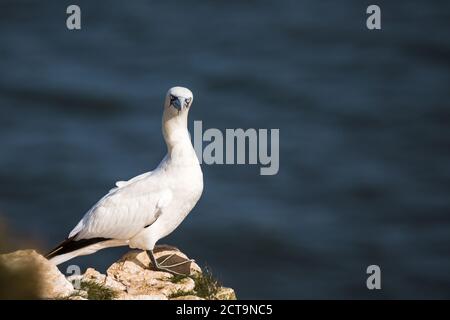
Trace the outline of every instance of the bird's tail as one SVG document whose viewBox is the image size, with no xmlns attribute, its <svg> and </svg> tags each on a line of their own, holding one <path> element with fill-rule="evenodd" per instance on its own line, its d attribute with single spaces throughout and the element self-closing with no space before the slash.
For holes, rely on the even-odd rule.
<svg viewBox="0 0 450 320">
<path fill-rule="evenodd" d="M 105 238 L 96 238 L 75 240 L 76 235 L 65 240 L 47 254 L 44 256 L 51 261 L 56 265 L 60 264 L 78 256 L 91 254 L 97 251 L 105 248 L 112 247 L 127 245 L 127 240 L 116 240 Z"/>
</svg>

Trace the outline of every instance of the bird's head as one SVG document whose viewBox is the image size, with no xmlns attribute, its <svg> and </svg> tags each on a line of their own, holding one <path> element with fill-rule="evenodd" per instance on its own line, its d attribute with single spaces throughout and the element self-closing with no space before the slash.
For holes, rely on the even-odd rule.
<svg viewBox="0 0 450 320">
<path fill-rule="evenodd" d="M 187 127 L 188 113 L 193 101 L 193 94 L 189 89 L 182 87 L 174 87 L 169 89 L 166 95 L 162 120 L 162 131 L 170 152 L 174 146 L 187 141 L 190 143 L 190 139 Z"/>
<path fill-rule="evenodd" d="M 193 98 L 193 94 L 189 89 L 182 87 L 173 87 L 168 90 L 166 97 L 165 104 L 165 108 L 172 113 L 180 114 L 182 112 L 187 112 L 192 104 Z"/>
</svg>

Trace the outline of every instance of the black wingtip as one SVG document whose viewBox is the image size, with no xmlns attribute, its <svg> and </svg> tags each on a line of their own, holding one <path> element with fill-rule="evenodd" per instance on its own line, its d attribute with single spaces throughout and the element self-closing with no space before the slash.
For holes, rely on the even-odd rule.
<svg viewBox="0 0 450 320">
<path fill-rule="evenodd" d="M 62 242 L 48 253 L 47 253 L 44 258 L 51 259 L 56 256 L 72 252 L 79 249 L 86 247 L 93 244 L 109 240 L 112 240 L 109 238 L 101 238 L 101 237 L 86 239 L 74 240 L 75 236 L 68 238 Z"/>
</svg>

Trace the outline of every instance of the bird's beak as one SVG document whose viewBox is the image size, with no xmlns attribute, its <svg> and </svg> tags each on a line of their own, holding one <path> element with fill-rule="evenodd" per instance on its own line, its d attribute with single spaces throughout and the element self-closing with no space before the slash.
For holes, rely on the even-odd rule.
<svg viewBox="0 0 450 320">
<path fill-rule="evenodd" d="M 174 101 L 172 105 L 179 111 L 181 111 L 183 108 L 184 104 L 184 100 L 183 98 L 179 98 L 175 100 Z"/>
</svg>

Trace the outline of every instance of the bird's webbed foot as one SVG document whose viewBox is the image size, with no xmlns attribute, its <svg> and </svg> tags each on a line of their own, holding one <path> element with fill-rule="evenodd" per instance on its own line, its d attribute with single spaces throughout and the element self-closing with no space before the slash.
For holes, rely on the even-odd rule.
<svg viewBox="0 0 450 320">
<path fill-rule="evenodd" d="M 150 259 L 150 263 L 149 268 L 154 269 L 152 270 L 158 271 L 167 272 L 173 275 L 182 276 L 189 276 L 190 274 L 190 268 L 187 274 L 185 273 L 178 272 L 172 269 L 181 266 L 185 264 L 190 263 L 196 261 L 193 259 L 187 259 L 180 262 L 178 262 L 170 264 L 166 264 L 174 255 L 175 257 L 175 253 L 173 253 L 164 258 L 164 260 L 160 262 L 157 261 L 154 256 L 152 250 L 147 250 L 147 253 Z"/>
</svg>

